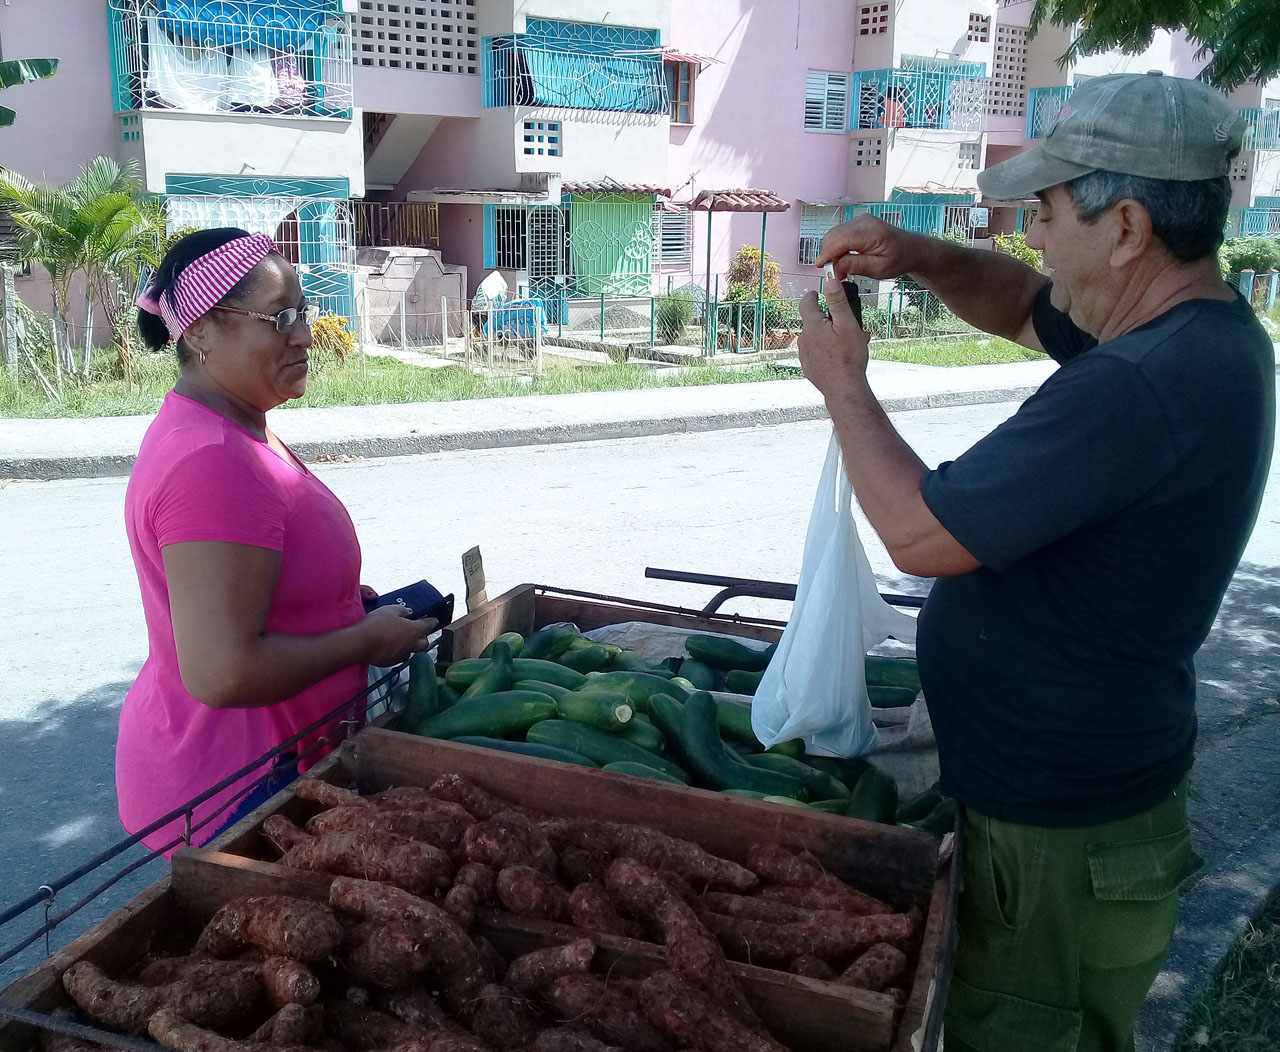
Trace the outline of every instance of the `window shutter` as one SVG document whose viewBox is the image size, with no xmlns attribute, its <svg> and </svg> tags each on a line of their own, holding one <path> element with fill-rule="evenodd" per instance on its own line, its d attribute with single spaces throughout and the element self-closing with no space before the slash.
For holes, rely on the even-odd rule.
<svg viewBox="0 0 1280 1052">
<path fill-rule="evenodd" d="M 845 131 L 849 89 L 848 75 L 816 71 L 810 71 L 807 75 L 804 127 L 812 129 L 831 131 Z"/>
<path fill-rule="evenodd" d="M 496 205 L 486 204 L 483 208 L 483 266 L 491 270 L 496 267 L 495 236 L 496 232 Z"/>
</svg>

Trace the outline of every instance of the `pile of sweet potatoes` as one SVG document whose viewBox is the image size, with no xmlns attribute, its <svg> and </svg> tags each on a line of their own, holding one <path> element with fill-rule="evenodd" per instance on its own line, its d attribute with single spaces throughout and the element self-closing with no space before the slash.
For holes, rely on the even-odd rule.
<svg viewBox="0 0 1280 1052">
<path fill-rule="evenodd" d="M 151 960 L 131 976 L 112 978 L 86 960 L 71 966 L 62 983 L 84 1017 L 117 1032 L 146 1035 L 180 1052 L 673 1052 L 782 1052 L 739 987 L 727 959 L 747 961 L 817 979 L 901 994 L 908 987 L 924 917 L 900 912 L 826 873 L 812 855 L 756 844 L 739 863 L 715 856 L 695 844 L 635 825 L 547 816 L 498 798 L 457 776 L 444 775 L 428 789 L 403 787 L 364 797 L 312 779 L 298 782 L 295 794 L 322 808 L 301 827 L 278 815 L 262 826 L 284 865 L 332 874 L 327 903 L 270 895 L 231 901 L 207 923 L 189 955 Z M 478 910 L 497 910 L 581 929 L 544 928 L 554 945 L 505 956 L 474 930 Z M 651 974 L 608 967 L 626 947 L 625 938 L 660 944 L 665 966 Z M 81 1051 L 61 1037 L 56 1052 Z"/>
</svg>

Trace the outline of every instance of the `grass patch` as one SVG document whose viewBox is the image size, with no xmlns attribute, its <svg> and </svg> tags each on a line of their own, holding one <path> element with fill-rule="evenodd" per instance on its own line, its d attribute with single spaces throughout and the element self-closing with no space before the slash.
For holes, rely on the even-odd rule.
<svg viewBox="0 0 1280 1052">
<path fill-rule="evenodd" d="M 1211 979 L 1191 1003 L 1177 1052 L 1274 1052 L 1280 1048 L 1280 890 L 1273 894 L 1255 921 L 1250 923 Z"/>
<path fill-rule="evenodd" d="M 541 377 L 479 376 L 461 366 L 424 368 L 381 357 L 352 357 L 343 362 L 332 359 L 315 361 L 305 397 L 290 405 L 315 407 L 459 400 L 538 394 L 557 394 L 750 382 L 790 378 L 800 375 L 796 370 L 767 363 L 731 370 L 709 365 L 671 371 L 627 364 L 551 365 Z M 123 380 L 112 375 L 113 352 L 105 352 L 94 360 L 89 383 L 65 382 L 60 403 L 46 400 L 34 379 L 22 374 L 16 383 L 0 368 L 0 416 L 25 418 L 148 415 L 155 412 L 179 375 L 172 355 L 141 356 L 136 364 L 134 389 L 127 391 Z"/>
<path fill-rule="evenodd" d="M 961 338 L 940 338 L 896 343 L 876 342 L 871 345 L 872 359 L 946 367 L 1047 360 L 1047 355 L 997 337 L 968 336 Z"/>
</svg>

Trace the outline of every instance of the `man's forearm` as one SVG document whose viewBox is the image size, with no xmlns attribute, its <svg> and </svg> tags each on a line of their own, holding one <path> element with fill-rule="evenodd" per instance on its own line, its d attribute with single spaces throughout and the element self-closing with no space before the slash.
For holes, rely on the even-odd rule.
<svg viewBox="0 0 1280 1052">
<path fill-rule="evenodd" d="M 1049 281 L 1047 277 L 1007 253 L 970 248 L 923 235 L 912 235 L 910 246 L 910 276 L 935 295 L 958 317 L 984 331 L 1016 341 L 1027 327 L 1037 293 Z"/>
</svg>

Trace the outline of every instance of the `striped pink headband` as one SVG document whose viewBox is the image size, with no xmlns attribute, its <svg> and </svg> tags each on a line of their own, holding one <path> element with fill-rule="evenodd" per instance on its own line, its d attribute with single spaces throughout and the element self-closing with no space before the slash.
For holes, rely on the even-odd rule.
<svg viewBox="0 0 1280 1052">
<path fill-rule="evenodd" d="M 178 340 L 191 324 L 206 313 L 217 303 L 267 254 L 281 252 L 271 237 L 261 234 L 252 234 L 228 242 L 193 261 L 179 275 L 169 295 L 157 296 L 151 286 L 142 292 L 135 301 L 137 306 L 164 319 L 172 340 Z"/>
</svg>

